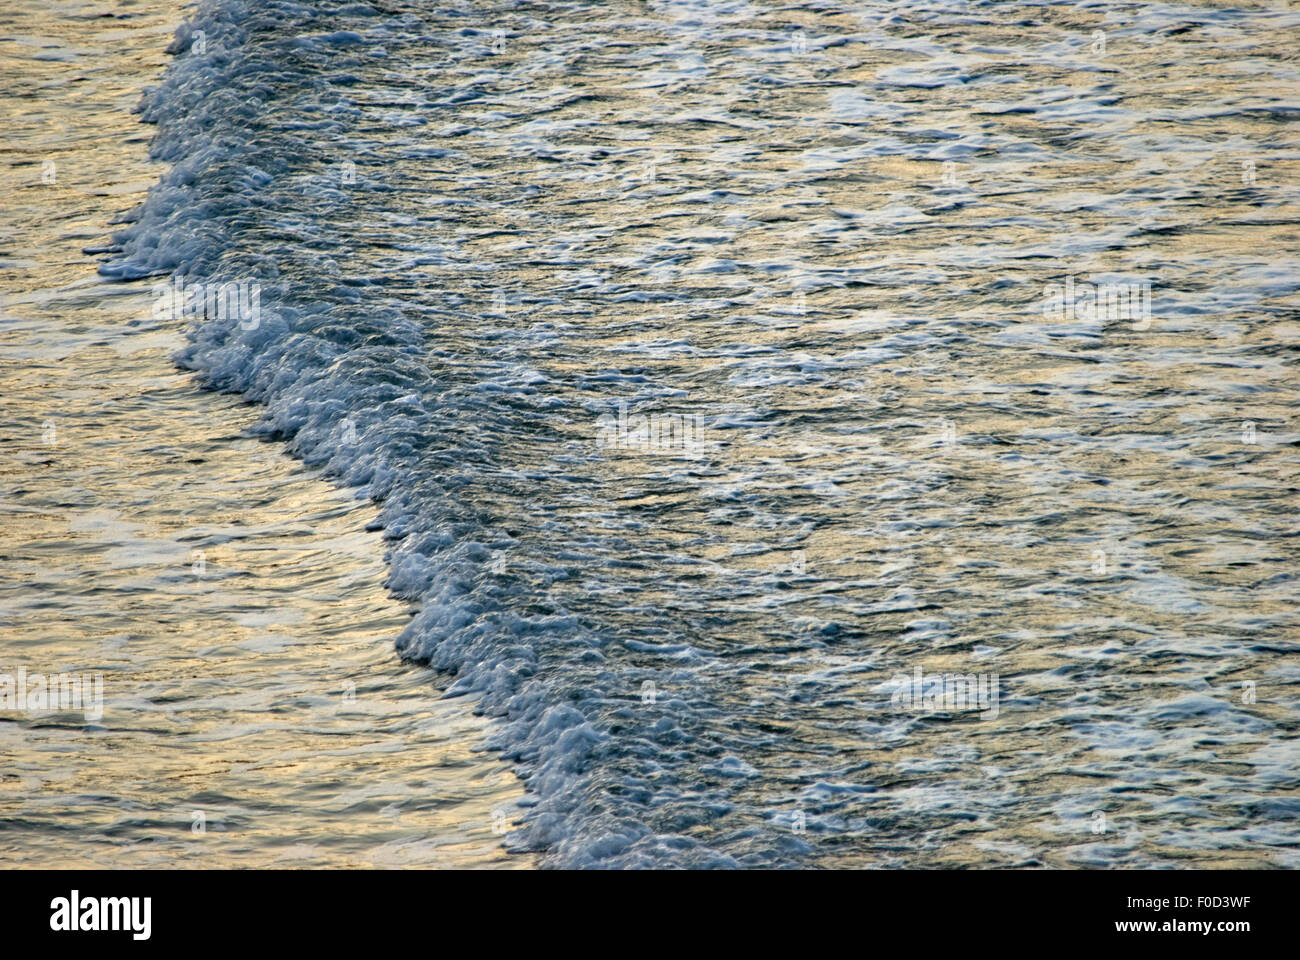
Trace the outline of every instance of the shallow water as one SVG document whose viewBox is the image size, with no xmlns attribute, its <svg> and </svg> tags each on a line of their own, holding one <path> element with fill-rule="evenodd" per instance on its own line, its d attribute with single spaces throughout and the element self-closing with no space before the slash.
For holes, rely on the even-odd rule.
<svg viewBox="0 0 1300 960">
<path fill-rule="evenodd" d="M 183 362 L 266 407 L 259 429 L 328 474 L 381 500 L 391 587 L 419 608 L 398 649 L 431 662 L 495 719 L 490 739 L 526 782 L 531 811 L 509 843 L 554 865 L 1075 866 L 1296 866 L 1297 513 L 1294 346 L 1298 325 L 1295 13 L 1280 8 L 1108 3 L 783 6 L 754 3 L 457 4 L 201 3 L 201 50 L 182 32 L 175 63 L 145 106 L 165 173 L 105 274 L 261 282 L 263 314 L 250 330 L 227 318 L 195 322 Z M 996 712 L 898 709 L 896 677 L 925 674 L 997 677 Z M 1150 317 L 1046 317 L 1049 284 L 1148 282 Z M 620 408 L 661 428 L 648 450 L 618 444 Z"/>
<path fill-rule="evenodd" d="M 103 673 L 102 709 L 0 714 L 0 864 L 25 867 L 526 866 L 528 857 L 507 858 L 500 840 L 522 790 L 505 765 L 475 750 L 488 726 L 460 701 L 439 701 L 432 671 L 399 662 L 391 646 L 410 614 L 386 595 L 380 535 L 365 528 L 374 510 L 291 460 L 279 446 L 247 435 L 255 412 L 240 400 L 203 391 L 169 357 L 184 341 L 181 322 L 153 323 L 147 283 L 105 283 L 81 248 L 103 242 L 110 217 L 138 203 L 165 167 L 146 158 L 150 131 L 129 114 L 145 83 L 157 79 L 178 13 L 173 3 L 127 4 L 107 23 L 96 5 L 34 3 L 7 7 L 0 20 L 0 60 L 11 97 L 4 101 L 4 319 L 0 331 L 0 401 L 5 413 L 0 495 L 4 524 L 0 554 L 0 671 Z M 54 159 L 53 183 L 41 180 L 46 159 Z"/>
</svg>

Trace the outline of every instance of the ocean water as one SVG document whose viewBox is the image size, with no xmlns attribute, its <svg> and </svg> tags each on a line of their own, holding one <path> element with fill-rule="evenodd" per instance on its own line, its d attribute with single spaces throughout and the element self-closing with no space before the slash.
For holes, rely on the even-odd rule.
<svg viewBox="0 0 1300 960">
<path fill-rule="evenodd" d="M 247 433 L 281 446 L 313 473 L 367 499 L 391 608 L 411 606 L 389 658 L 430 667 L 410 703 L 478 711 L 483 741 L 526 790 L 504 838 L 509 861 L 573 867 L 1105 867 L 1298 865 L 1297 460 L 1295 344 L 1300 330 L 1298 76 L 1291 43 L 1300 15 L 1280 4 L 982 3 L 393 3 L 201 0 L 170 44 L 171 64 L 140 101 L 158 177 L 98 269 L 159 303 L 182 283 L 238 288 L 246 298 L 187 317 L 176 360 L 207 385 L 259 405 Z M 925 678 L 971 677 L 978 701 L 927 699 Z M 291 524 L 298 510 L 268 485 L 265 504 Z"/>
<path fill-rule="evenodd" d="M 13 694 L 18 675 L 101 674 L 100 709 L 0 710 L 0 864 L 7 868 L 476 867 L 528 866 L 531 857 L 508 857 L 500 843 L 523 789 L 504 763 L 476 750 L 488 726 L 461 701 L 439 700 L 433 671 L 397 660 L 392 643 L 411 617 L 385 590 L 382 540 L 369 526 L 374 509 L 250 432 L 258 416 L 243 400 L 206 391 L 169 359 L 185 343 L 184 320 L 154 320 L 149 283 L 105 281 L 82 248 L 103 249 L 112 218 L 138 204 L 167 167 L 146 155 L 153 131 L 131 114 L 143 87 L 161 74 L 179 11 L 171 2 L 104 5 L 37 1 L 0 10 L 0 109 L 3 246 L 0 250 L 0 437 L 0 687 Z"/>
</svg>

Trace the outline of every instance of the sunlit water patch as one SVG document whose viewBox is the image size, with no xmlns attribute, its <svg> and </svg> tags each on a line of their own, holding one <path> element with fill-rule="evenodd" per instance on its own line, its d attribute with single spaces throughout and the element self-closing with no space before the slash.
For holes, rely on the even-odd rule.
<svg viewBox="0 0 1300 960">
<path fill-rule="evenodd" d="M 528 857 L 507 857 L 501 843 L 522 792 L 508 767 L 476 750 L 488 730 L 462 700 L 440 700 L 433 671 L 400 662 L 391 646 L 410 614 L 386 594 L 380 535 L 367 527 L 374 510 L 247 432 L 255 413 L 239 400 L 203 391 L 169 357 L 184 342 L 182 321 L 161 316 L 149 282 L 105 283 L 82 247 L 102 248 L 110 216 L 138 202 L 165 167 L 145 156 L 151 128 L 134 125 L 129 111 L 161 69 L 179 10 L 170 4 L 117 5 L 114 15 L 93 4 L 8 6 L 0 17 L 0 71 L 9 86 L 3 109 L 4 297 L 0 302 L 0 453 L 0 684 L 13 701 L 0 710 L 0 862 L 9 867 L 526 866 Z"/>
</svg>

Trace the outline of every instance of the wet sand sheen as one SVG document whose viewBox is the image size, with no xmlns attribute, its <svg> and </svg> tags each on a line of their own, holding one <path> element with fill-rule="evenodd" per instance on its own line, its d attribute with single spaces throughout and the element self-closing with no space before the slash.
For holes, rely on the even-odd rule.
<svg viewBox="0 0 1300 960">
<path fill-rule="evenodd" d="M 202 391 L 168 359 L 182 341 L 182 322 L 151 324 L 149 282 L 103 285 L 82 248 L 101 239 L 112 216 L 137 204 L 163 167 L 145 157 L 152 128 L 136 126 L 128 111 L 167 61 L 163 51 L 181 10 L 167 3 L 120 7 L 121 28 L 106 26 L 99 7 L 70 5 L 53 16 L 27 2 L 0 15 L 3 35 L 28 39 L 0 44 L 0 70 L 18 87 L 5 104 L 5 298 L 0 303 L 0 380 L 5 429 L 0 502 L 5 518 L 0 570 L 0 670 L 103 672 L 105 709 L 95 723 L 76 713 L 0 717 L 0 864 L 25 867 L 442 866 L 528 866 L 532 858 L 505 854 L 499 836 L 523 790 L 505 765 L 475 749 L 488 727 L 462 700 L 439 700 L 434 671 L 398 662 L 392 643 L 411 613 L 386 595 L 380 535 L 365 529 L 375 509 L 325 482 L 269 444 L 247 435 L 256 411 L 233 398 Z"/>
</svg>

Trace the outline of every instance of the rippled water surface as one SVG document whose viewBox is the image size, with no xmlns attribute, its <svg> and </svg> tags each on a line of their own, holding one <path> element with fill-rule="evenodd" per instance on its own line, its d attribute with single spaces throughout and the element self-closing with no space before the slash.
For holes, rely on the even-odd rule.
<svg viewBox="0 0 1300 960">
<path fill-rule="evenodd" d="M 459 701 L 438 701 L 432 672 L 398 662 L 391 643 L 410 617 L 385 595 L 380 535 L 365 528 L 374 511 L 304 470 L 275 446 L 245 435 L 254 411 L 236 399 L 203 392 L 168 357 L 184 341 L 181 322 L 152 324 L 149 285 L 105 283 L 81 248 L 102 245 L 110 216 L 138 202 L 165 167 L 146 158 L 151 131 L 129 115 L 145 82 L 157 79 L 178 13 L 171 3 L 123 4 L 115 16 L 93 5 L 31 3 L 0 13 L 0 72 L 9 82 L 3 105 L 4 217 L 0 346 L 4 455 L 0 465 L 0 668 L 14 684 L 19 666 L 31 674 L 102 673 L 102 711 L 0 712 L 0 861 L 6 867 L 525 866 L 529 857 L 506 859 L 499 837 L 521 791 L 505 765 L 474 751 L 487 727 Z"/>
<path fill-rule="evenodd" d="M 507 842 L 550 865 L 1063 866 L 1292 866 L 1297 861 L 1297 459 L 1295 346 L 1300 329 L 1297 13 L 1276 5 L 933 3 L 212 3 L 178 34 L 173 65 L 143 105 L 163 174 L 102 271 L 113 280 L 165 276 L 261 282 L 262 319 L 250 330 L 228 318 L 195 322 L 181 360 L 211 384 L 264 404 L 258 429 L 322 472 L 379 500 L 390 588 L 417 608 L 397 644 L 493 719 L 487 734 L 528 788 L 527 810 Z M 997 676 L 997 711 L 899 710 L 895 678 L 923 673 Z M 1148 283 L 1149 317 L 1047 316 L 1049 284 Z M 617 426 L 644 416 L 661 430 L 647 449 L 617 442 Z M 328 612 L 350 618 L 356 601 L 341 596 Z M 685 429 L 698 441 L 685 450 L 664 436 Z M 267 507 L 299 519 L 299 508 L 277 496 Z"/>
</svg>

